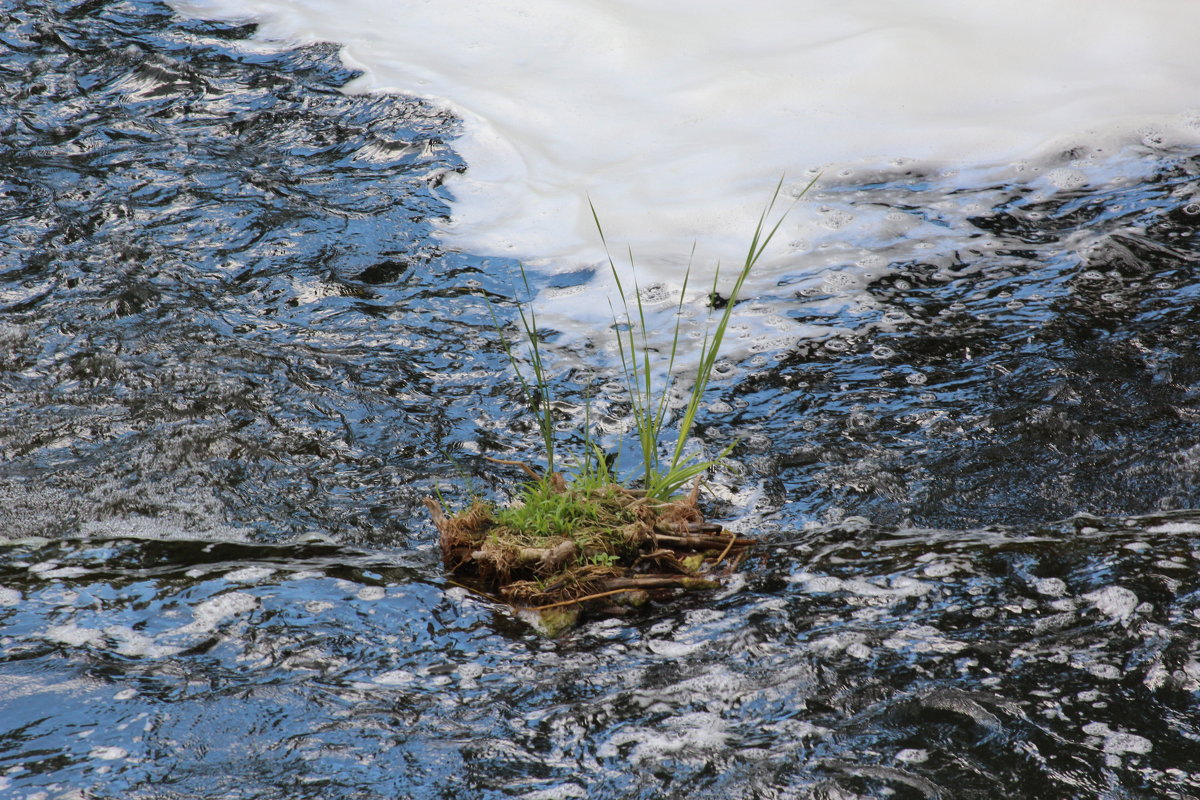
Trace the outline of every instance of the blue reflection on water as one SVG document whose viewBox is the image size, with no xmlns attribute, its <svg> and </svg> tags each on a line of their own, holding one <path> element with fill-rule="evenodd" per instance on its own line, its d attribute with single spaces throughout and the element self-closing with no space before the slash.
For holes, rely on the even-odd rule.
<svg viewBox="0 0 1200 800">
<path fill-rule="evenodd" d="M 1081 190 L 1034 203 L 1017 187 L 987 187 L 989 210 L 950 224 L 937 205 L 973 191 L 918 174 L 832 189 L 847 205 L 889 202 L 962 238 L 962 246 L 924 260 L 898 259 L 865 290 L 877 305 L 830 310 L 833 296 L 800 281 L 758 301 L 801 323 L 819 320 L 846 334 L 745 357 L 700 421 L 712 441 L 740 440 L 731 463 L 713 478 L 712 510 L 739 518 L 766 542 L 725 589 L 544 640 L 509 612 L 444 581 L 419 499 L 438 485 L 452 501 L 510 486 L 480 454 L 528 455 L 537 437 L 522 413 L 485 297 L 507 314 L 517 265 L 439 249 L 430 222 L 446 212 L 440 176 L 464 166 L 448 146 L 456 121 L 412 99 L 339 95 L 348 74 L 329 45 L 263 55 L 239 47 L 249 28 L 181 20 L 153 2 L 44 3 L 0 10 L 0 79 L 11 102 L 0 108 L 0 795 L 18 797 L 570 797 L 1197 796 L 1200 784 L 1191 759 L 1200 682 L 1196 433 L 1197 414 L 1195 153 L 1124 154 L 1147 168 L 1139 185 Z M 588 284 L 587 271 L 533 280 L 552 289 Z"/>
</svg>

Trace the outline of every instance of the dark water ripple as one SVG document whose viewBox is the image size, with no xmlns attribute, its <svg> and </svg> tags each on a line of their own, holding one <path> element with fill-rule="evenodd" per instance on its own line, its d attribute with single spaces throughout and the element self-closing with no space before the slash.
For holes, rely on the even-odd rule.
<svg viewBox="0 0 1200 800">
<path fill-rule="evenodd" d="M 182 21 L 150 3 L 92 3 L 5 11 L 5 93 L 15 99 L 0 108 L 0 241 L 3 245 L 0 447 L 9 506 L 26 532 L 62 530 L 64 502 L 70 509 L 67 525 L 110 516 L 169 517 L 188 529 L 234 521 L 267 536 L 317 529 L 348 537 L 404 538 L 407 485 L 429 475 L 429 459 L 474 435 L 470 416 L 452 401 L 479 393 L 479 376 L 502 368 L 473 330 L 492 330 L 487 310 L 456 299 L 490 282 L 486 261 L 441 252 L 429 237 L 430 221 L 446 211 L 436 189 L 443 174 L 462 165 L 445 144 L 455 121 L 413 100 L 341 96 L 335 88 L 350 77 L 328 45 L 268 57 L 233 46 L 250 29 Z"/>
<path fill-rule="evenodd" d="M 725 397 L 732 409 L 722 433 L 739 433 L 748 444 L 747 455 L 780 502 L 863 515 L 880 522 L 956 527 L 995 523 L 1030 524 L 1083 512 L 1111 515 L 1200 506 L 1196 442 L 1200 436 L 1200 317 L 1196 312 L 1200 291 L 1200 205 L 1196 201 L 1200 159 L 1195 154 L 1131 151 L 1122 156 L 1145 176 L 1136 186 L 1097 187 L 1030 201 L 1017 186 L 986 212 L 947 224 L 958 246 L 923 261 L 898 261 L 864 287 L 870 305 L 847 309 L 831 320 L 849 332 L 799 347 L 777 362 L 759 356 L 743 365 L 748 376 Z M 926 187 L 920 176 L 902 176 L 887 187 L 846 187 L 844 204 L 852 210 L 869 208 L 890 195 L 894 208 L 945 202 L 945 186 Z M 830 289 L 818 286 L 779 299 L 799 322 L 828 325 Z M 995 195 L 996 186 L 955 191 L 958 207 Z M 771 453 L 758 455 L 753 444 L 770 441 Z"/>
<path fill-rule="evenodd" d="M 480 797 L 883 797 L 1193 797 L 1200 788 L 1191 757 L 1199 731 L 1194 711 L 1200 684 L 1200 586 L 1195 579 L 1200 517 L 1190 512 L 1129 519 L 1086 518 L 1033 530 L 883 530 L 860 524 L 814 529 L 799 542 L 773 546 L 743 583 L 717 597 L 638 620 L 596 623 L 560 643 L 543 640 L 485 603 L 428 581 L 430 563 L 325 545 L 282 547 L 227 543 L 62 540 L 5 547 L 3 664 L 6 726 L 1 762 L 11 788 L 87 788 L 89 797 L 441 797 L 463 792 Z"/>
<path fill-rule="evenodd" d="M 1112 157 L 1137 178 L 1040 196 L 1021 185 L 952 185 L 935 176 L 899 173 L 828 188 L 824 202 L 854 211 L 880 208 L 941 224 L 952 244 L 915 259 L 887 240 L 874 243 L 883 263 L 850 304 L 836 274 L 753 300 L 801 323 L 839 327 L 831 337 L 729 364 L 724 393 L 701 420 L 714 443 L 741 437 L 733 462 L 714 479 L 712 506 L 768 539 L 725 590 L 544 640 L 513 615 L 443 581 L 418 499 L 438 484 L 453 498 L 491 489 L 497 475 L 479 453 L 529 454 L 537 439 L 519 411 L 484 297 L 509 297 L 516 265 L 441 250 L 430 230 L 445 209 L 440 177 L 463 166 L 450 147 L 456 121 L 412 99 L 340 95 L 347 73 L 329 45 L 268 54 L 242 44 L 251 28 L 182 20 L 154 2 L 2 3 L 0 7 L 0 332 L 0 797 L 29 798 L 995 798 L 1200 798 L 1200 620 L 1196 323 L 1197 154 L 1136 145 Z"/>
</svg>

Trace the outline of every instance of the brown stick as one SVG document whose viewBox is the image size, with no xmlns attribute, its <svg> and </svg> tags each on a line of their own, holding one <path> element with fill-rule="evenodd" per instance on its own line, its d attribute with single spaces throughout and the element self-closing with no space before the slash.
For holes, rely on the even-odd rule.
<svg viewBox="0 0 1200 800">
<path fill-rule="evenodd" d="M 748 546 L 758 543 L 754 540 L 738 538 L 735 536 L 731 539 L 720 536 L 694 535 L 679 535 L 659 532 L 660 528 L 656 525 L 656 538 L 658 542 L 696 549 L 711 549 L 724 548 L 732 542 L 732 546 Z"/>
<path fill-rule="evenodd" d="M 737 539 L 736 535 L 730 531 L 730 537 L 729 542 L 723 551 L 713 564 L 713 568 L 719 565 L 726 557 L 729 553 Z"/>
<path fill-rule="evenodd" d="M 588 601 L 613 595 L 625 593 L 629 589 L 615 589 L 598 593 L 592 594 L 569 600 L 566 600 L 544 605 L 526 608 L 525 610 L 534 611 L 542 611 L 575 604 L 580 604 Z"/>
<path fill-rule="evenodd" d="M 541 480 L 542 476 L 537 473 L 534 469 L 524 462 L 512 460 L 501 459 L 483 455 L 483 458 L 492 462 L 504 465 L 521 467 L 534 481 Z"/>
<path fill-rule="evenodd" d="M 646 575 L 623 578 L 614 578 L 604 581 L 602 585 L 608 588 L 603 591 L 567 600 L 559 601 L 554 603 L 526 608 L 531 611 L 540 611 L 577 604 L 638 589 L 660 589 L 673 588 L 696 589 L 716 588 L 719 584 L 714 581 L 696 578 L 669 576 Z"/>
<path fill-rule="evenodd" d="M 694 588 L 713 588 L 717 586 L 716 582 L 705 579 L 688 576 L 662 575 L 641 575 L 643 576 L 618 577 L 605 580 L 601 585 L 607 590 L 652 589 L 681 588 L 689 589 Z"/>
</svg>

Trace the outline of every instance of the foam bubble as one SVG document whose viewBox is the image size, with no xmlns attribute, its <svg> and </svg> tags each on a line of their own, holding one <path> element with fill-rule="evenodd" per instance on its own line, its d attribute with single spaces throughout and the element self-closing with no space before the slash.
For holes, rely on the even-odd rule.
<svg viewBox="0 0 1200 800">
<path fill-rule="evenodd" d="M 1110 754 L 1122 754 L 1126 753 L 1143 754 L 1151 752 L 1152 744 L 1150 740 L 1139 735 L 1121 731 L 1114 731 L 1105 722 L 1092 722 L 1082 726 L 1083 733 L 1103 739 L 1103 751 Z"/>
<path fill-rule="evenodd" d="M 1119 586 L 1109 586 L 1082 596 L 1094 605 L 1101 613 L 1118 620 L 1127 620 L 1138 607 L 1139 599 L 1133 591 Z"/>
<path fill-rule="evenodd" d="M 831 576 L 814 575 L 803 573 L 789 577 L 791 581 L 804 583 L 807 591 L 815 593 L 824 593 L 842 591 L 858 596 L 899 600 L 903 598 L 922 596 L 933 590 L 930 584 L 905 576 L 897 576 L 890 579 L 890 587 L 864 578 L 839 579 Z"/>
<path fill-rule="evenodd" d="M 166 513 L 160 518 L 133 516 L 89 521 L 80 525 L 80 534 L 85 537 L 106 538 L 130 538 L 165 541 L 183 539 L 194 540 L 199 539 L 219 541 L 249 541 L 250 529 L 229 526 L 214 519 L 197 519 L 209 516 L 205 502 L 198 502 L 184 513 Z"/>
<path fill-rule="evenodd" d="M 261 566 L 251 566 L 232 571 L 228 573 L 224 576 L 227 581 L 241 583 L 254 583 L 262 580 L 275 573 L 274 569 Z"/>
<path fill-rule="evenodd" d="M 961 642 L 945 638 L 938 629 L 928 626 L 912 626 L 896 633 L 886 639 L 882 642 L 883 646 L 896 651 L 910 651 L 920 653 L 956 653 L 968 646 Z"/>
<path fill-rule="evenodd" d="M 1061 168 L 1056 168 L 1046 174 L 1046 179 L 1053 187 L 1064 190 L 1069 190 L 1079 188 L 1088 184 L 1088 178 L 1085 173 L 1077 169 Z"/>
<path fill-rule="evenodd" d="M 46 579 L 65 578 L 78 577 L 88 572 L 87 568 L 77 567 L 60 567 L 57 562 L 50 561 L 36 564 L 29 567 L 30 571 Z"/>
<path fill-rule="evenodd" d="M 416 676 L 411 672 L 406 670 L 398 669 L 384 672 L 378 675 L 373 681 L 378 684 L 393 686 L 401 686 L 411 684 L 416 680 Z"/>
<path fill-rule="evenodd" d="M 151 638 L 127 626 L 110 626 L 104 629 L 104 633 L 116 643 L 116 653 L 127 656 L 137 656 L 149 658 L 159 658 L 174 655 L 181 651 L 181 647 L 161 645 Z"/>
<path fill-rule="evenodd" d="M 259 601 L 257 597 L 248 593 L 235 591 L 213 597 L 198 604 L 193 611 L 193 621 L 177 630 L 182 633 L 203 633 L 213 630 L 226 619 L 250 612 L 258 607 Z"/>
<path fill-rule="evenodd" d="M 1182 521 L 1178 522 L 1166 522 L 1147 528 L 1147 533 L 1162 534 L 1167 534 L 1188 535 L 1200 533 L 1200 523 L 1188 521 Z"/>
<path fill-rule="evenodd" d="M 1066 594 L 1067 588 L 1065 582 L 1058 578 L 1038 578 L 1034 584 L 1034 588 L 1039 594 L 1052 597 L 1061 597 Z"/>
<path fill-rule="evenodd" d="M 364 601 L 376 601 L 382 599 L 386 596 L 386 591 L 383 587 L 377 586 L 362 586 L 356 593 L 357 599 Z"/>
<path fill-rule="evenodd" d="M 119 760 L 128 757 L 128 753 L 124 748 L 113 746 L 100 746 L 91 749 L 89 753 L 90 758 L 98 760 Z"/>
<path fill-rule="evenodd" d="M 664 639 L 653 639 L 647 642 L 647 646 L 650 651 L 658 655 L 670 658 L 680 658 L 689 655 L 699 649 L 699 645 L 683 643 Z"/>
<path fill-rule="evenodd" d="M 564 783 L 545 789 L 534 790 L 521 796 L 526 800 L 569 800 L 573 798 L 582 798 L 588 796 L 588 792 L 582 787 L 574 783 Z"/>
<path fill-rule="evenodd" d="M 659 761 L 665 757 L 685 758 L 691 755 L 699 755 L 726 747 L 728 739 L 725 721 L 717 714 L 706 712 L 695 712 L 665 719 L 657 729 L 633 728 L 619 731 L 597 749 L 600 757 L 615 757 L 619 755 L 621 745 L 635 744 L 629 758 L 635 763 Z"/>
<path fill-rule="evenodd" d="M 45 635 L 48 639 L 75 646 L 82 646 L 99 643 L 103 640 L 103 635 L 100 630 L 78 626 L 72 622 L 64 625 L 53 626 L 46 630 Z"/>
<path fill-rule="evenodd" d="M 896 753 L 896 759 L 901 762 L 906 763 L 923 763 L 929 759 L 929 751 L 922 749 L 904 749 Z"/>
<path fill-rule="evenodd" d="M 927 577 L 936 578 L 948 577 L 958 571 L 960 565 L 950 562 L 935 562 L 926 566 L 921 572 Z"/>
</svg>

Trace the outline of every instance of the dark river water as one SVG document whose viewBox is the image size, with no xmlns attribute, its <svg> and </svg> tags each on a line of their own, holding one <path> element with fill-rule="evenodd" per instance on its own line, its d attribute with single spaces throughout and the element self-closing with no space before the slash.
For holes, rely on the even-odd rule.
<svg viewBox="0 0 1200 800">
<path fill-rule="evenodd" d="M 737 438 L 731 461 L 712 478 L 709 514 L 765 542 L 721 590 L 545 639 L 512 613 L 445 581 L 421 497 L 507 496 L 520 475 L 480 456 L 535 459 L 537 442 L 488 309 L 511 319 L 518 264 L 444 250 L 431 231 L 448 209 L 441 179 L 464 166 L 451 147 L 457 120 L 415 99 L 338 93 L 350 76 L 329 44 L 269 54 L 243 44 L 251 28 L 186 20 L 146 0 L 0 2 L 0 798 L 531 798 L 1200 798 L 1200 278 L 1200 154 L 1143 142 L 1112 155 L 1128 178 L 1040 197 L 1021 185 L 958 185 L 909 171 L 829 186 L 825 197 L 936 221 L 948 202 L 982 207 L 945 227 L 954 244 L 924 259 L 890 259 L 865 288 L 873 304 L 829 310 L 838 285 L 783 286 L 762 301 L 796 323 L 844 324 L 845 334 L 745 356 L 716 384 L 700 432 L 715 449 Z M 537 289 L 588 281 L 582 274 L 531 277 Z"/>
</svg>

